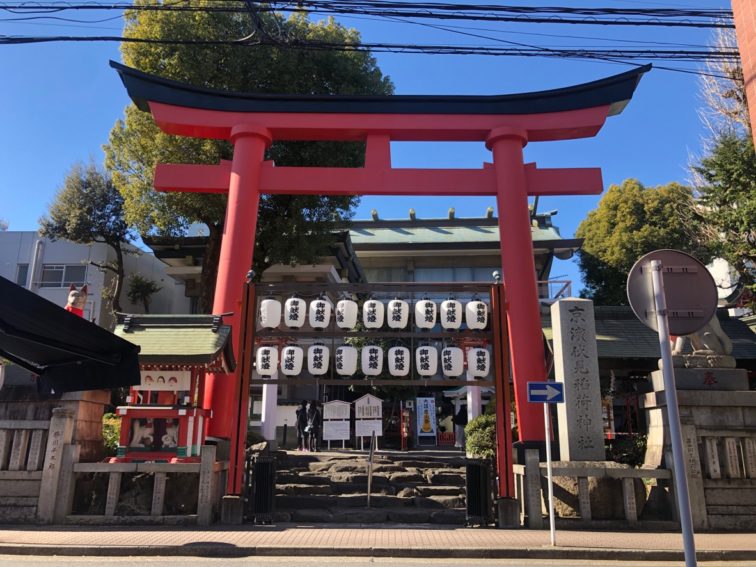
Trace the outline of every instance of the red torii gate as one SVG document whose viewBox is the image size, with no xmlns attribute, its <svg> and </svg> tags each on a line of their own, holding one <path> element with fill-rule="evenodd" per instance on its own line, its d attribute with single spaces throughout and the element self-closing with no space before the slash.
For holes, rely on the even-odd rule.
<svg viewBox="0 0 756 567">
<path fill-rule="evenodd" d="M 541 408 L 527 403 L 526 382 L 546 379 L 545 362 L 528 205 L 528 195 L 601 194 L 603 185 L 600 168 L 540 169 L 523 161 L 523 147 L 530 141 L 564 140 L 596 136 L 608 116 L 620 113 L 629 101 L 640 79 L 651 65 L 591 83 L 542 92 L 495 96 L 363 96 L 275 95 L 235 93 L 199 88 L 147 74 L 113 62 L 133 101 L 142 110 L 151 112 L 158 126 L 168 134 L 229 140 L 235 145 L 233 161 L 212 165 L 157 165 L 154 184 L 158 191 L 185 191 L 229 194 L 213 312 L 234 312 L 230 321 L 239 342 L 239 321 L 243 282 L 252 262 L 260 194 L 429 195 L 491 195 L 497 198 L 503 276 L 508 300 L 506 307 L 520 441 L 544 441 Z M 247 377 L 216 375 L 208 378 L 202 407 L 214 410 L 207 434 L 230 439 L 236 459 L 232 458 L 228 492 L 241 494 L 241 459 L 245 437 L 247 399 L 235 400 L 238 391 L 248 397 Z M 392 169 L 390 153 L 390 141 L 482 141 L 493 152 L 494 162 L 479 169 Z M 264 158 L 265 149 L 274 141 L 366 141 L 365 165 L 360 168 L 309 167 L 276 167 Z M 498 415 L 508 416 L 508 408 L 498 408 Z"/>
</svg>

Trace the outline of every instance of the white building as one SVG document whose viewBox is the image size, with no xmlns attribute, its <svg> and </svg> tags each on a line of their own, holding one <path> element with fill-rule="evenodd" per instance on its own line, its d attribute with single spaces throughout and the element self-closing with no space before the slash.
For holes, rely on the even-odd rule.
<svg viewBox="0 0 756 567">
<path fill-rule="evenodd" d="M 115 260 L 115 252 L 104 243 L 80 244 L 65 240 L 54 241 L 41 237 L 35 231 L 0 231 L 0 275 L 24 287 L 62 307 L 66 305 L 70 285 L 88 285 L 88 298 L 84 313 L 84 317 L 110 329 L 115 323 L 109 312 L 108 302 L 102 298 L 103 290 L 112 285 L 112 272 L 100 269 L 91 263 L 102 265 Z M 128 245 L 129 254 L 124 255 L 126 277 L 121 296 L 121 307 L 125 312 L 140 313 L 145 310 L 141 304 L 132 304 L 128 298 L 128 275 L 139 274 L 144 278 L 155 282 L 161 289 L 151 297 L 150 313 L 189 313 L 190 301 L 185 295 L 184 283 L 166 274 L 166 265 L 149 253 Z"/>
</svg>

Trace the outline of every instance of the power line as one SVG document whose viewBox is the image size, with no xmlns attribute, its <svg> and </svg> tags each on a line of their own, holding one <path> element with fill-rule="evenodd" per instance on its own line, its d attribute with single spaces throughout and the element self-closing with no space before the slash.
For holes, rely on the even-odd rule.
<svg viewBox="0 0 756 567">
<path fill-rule="evenodd" d="M 654 9 L 536 7 L 426 3 L 383 2 L 378 0 L 312 0 L 299 2 L 293 8 L 290 3 L 274 2 L 257 6 L 257 12 L 274 11 L 284 9 L 290 12 L 359 15 L 369 15 L 381 17 L 527 23 L 572 24 L 616 26 L 654 26 L 708 28 L 733 28 L 732 13 L 726 10 Z M 211 6 L 171 5 L 158 4 L 150 5 L 137 5 L 129 3 L 34 3 L 22 2 L 18 3 L 0 3 L 0 10 L 17 11 L 34 14 L 58 12 L 68 10 L 113 10 L 240 13 L 249 13 L 246 3 L 235 6 L 224 3 Z"/>
</svg>

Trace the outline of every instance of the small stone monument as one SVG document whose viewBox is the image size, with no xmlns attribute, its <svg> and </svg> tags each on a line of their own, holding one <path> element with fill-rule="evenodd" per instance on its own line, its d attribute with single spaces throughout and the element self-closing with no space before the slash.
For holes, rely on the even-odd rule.
<svg viewBox="0 0 756 567">
<path fill-rule="evenodd" d="M 602 413 L 593 302 L 589 300 L 572 298 L 557 301 L 551 307 L 556 381 L 564 383 L 565 403 L 558 406 L 560 458 L 564 461 L 604 461 L 605 457 Z"/>
</svg>

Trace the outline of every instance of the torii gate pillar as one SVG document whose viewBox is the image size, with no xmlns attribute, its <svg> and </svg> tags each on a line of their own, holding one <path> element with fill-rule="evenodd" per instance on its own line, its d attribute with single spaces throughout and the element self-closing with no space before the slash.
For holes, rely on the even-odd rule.
<svg viewBox="0 0 756 567">
<path fill-rule="evenodd" d="M 522 151 L 527 142 L 527 133 L 523 130 L 508 128 L 498 128 L 490 132 L 485 145 L 492 150 L 494 158 L 499 229 L 503 276 L 507 300 L 506 310 L 509 330 L 511 364 L 515 374 L 521 379 L 514 381 L 516 403 L 518 410 L 518 429 L 542 435 L 543 425 L 538 412 L 523 411 L 528 405 L 523 377 L 527 377 L 527 381 L 542 381 L 546 379 L 540 314 L 528 203 L 528 187 Z"/>
<path fill-rule="evenodd" d="M 228 187 L 228 198 L 213 307 L 213 313 L 232 313 L 231 324 L 237 335 L 233 338 L 238 343 L 241 337 L 240 328 L 241 299 L 243 295 L 243 285 L 253 257 L 260 193 L 260 174 L 265 151 L 273 139 L 267 129 L 253 125 L 241 125 L 233 128 L 230 139 L 235 146 Z M 224 374 L 208 374 L 203 405 L 205 409 L 217 409 L 237 396 L 238 386 L 235 380 Z M 231 411 L 222 412 L 215 411 L 209 426 L 209 434 L 218 433 L 225 438 L 233 428 L 233 420 L 238 417 Z M 238 400 L 246 405 L 249 400 Z"/>
</svg>

